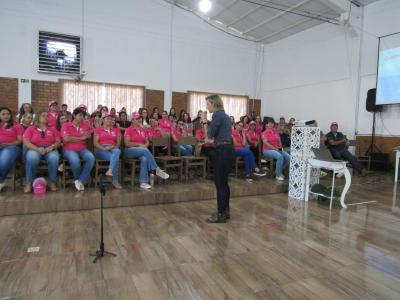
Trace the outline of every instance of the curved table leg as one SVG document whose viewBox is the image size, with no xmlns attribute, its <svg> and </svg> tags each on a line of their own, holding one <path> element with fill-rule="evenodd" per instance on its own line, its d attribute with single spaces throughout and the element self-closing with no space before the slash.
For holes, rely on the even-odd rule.
<svg viewBox="0 0 400 300">
<path fill-rule="evenodd" d="M 351 175 L 348 169 L 346 168 L 344 169 L 345 185 L 342 192 L 340 201 L 343 208 L 347 208 L 347 206 L 344 201 L 347 193 L 351 184 Z"/>
</svg>

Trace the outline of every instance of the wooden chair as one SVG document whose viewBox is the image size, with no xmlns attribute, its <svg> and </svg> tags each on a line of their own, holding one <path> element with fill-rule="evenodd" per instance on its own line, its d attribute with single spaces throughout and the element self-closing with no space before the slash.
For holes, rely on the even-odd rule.
<svg viewBox="0 0 400 300">
<path fill-rule="evenodd" d="M 170 142 L 169 137 L 163 137 L 159 138 L 153 138 L 152 141 L 152 152 L 154 156 L 155 154 L 155 148 L 158 147 L 166 147 L 167 149 L 167 155 L 163 156 L 159 156 L 155 157 L 156 162 L 160 165 L 163 170 L 168 173 L 168 169 L 172 169 L 177 168 L 179 173 L 179 178 L 181 182 L 182 180 L 182 161 L 181 157 L 176 156 L 172 156 L 171 153 Z"/>
<path fill-rule="evenodd" d="M 95 187 L 98 182 L 98 180 L 100 171 L 104 171 L 108 170 L 109 166 L 109 161 L 107 160 L 103 160 L 95 158 L 95 178 L 94 185 Z M 121 183 L 121 160 L 119 160 L 119 180 Z"/>
<path fill-rule="evenodd" d="M 72 174 L 72 169 L 67 159 L 63 158 L 61 161 L 62 165 L 63 163 L 62 179 L 61 177 L 62 182 L 62 186 L 63 190 L 65 190 L 67 181 L 71 179 L 71 177 L 67 177 L 68 173 L 70 173 Z M 83 160 L 80 160 L 81 167 L 85 162 Z M 91 178 L 88 184 L 90 187 L 91 182 L 90 182 L 92 178 Z M 72 175 L 72 181 L 74 180 Z"/>
<path fill-rule="evenodd" d="M 23 179 L 23 170 L 24 166 L 23 162 L 18 161 L 17 160 L 11 169 L 10 176 L 13 191 L 16 191 L 16 182 L 19 178 L 20 179 L 22 184 Z"/>
<path fill-rule="evenodd" d="M 366 163 L 367 167 L 367 170 L 370 170 L 371 160 L 371 156 L 369 155 L 360 155 L 360 149 L 359 145 L 358 145 L 356 140 L 349 140 L 349 147 L 355 147 L 355 155 L 358 161 L 362 163 Z"/>
<path fill-rule="evenodd" d="M 139 159 L 127 158 L 123 158 L 122 163 L 122 175 L 121 182 L 123 182 L 125 178 L 128 174 L 129 169 L 130 171 L 130 178 L 131 186 L 134 187 L 135 176 L 135 172 L 137 168 L 140 168 L 140 163 L 141 163 Z"/>
<path fill-rule="evenodd" d="M 178 141 L 178 156 L 182 159 L 183 165 L 185 169 L 185 178 L 186 182 L 188 181 L 189 177 L 189 169 L 192 167 L 198 167 L 198 166 L 202 167 L 203 171 L 203 175 L 202 176 L 204 180 L 206 178 L 207 170 L 207 158 L 205 157 L 193 155 L 189 156 L 181 156 L 180 145 L 191 145 L 194 150 L 197 143 L 197 141 L 195 137 L 181 137 Z"/>
</svg>

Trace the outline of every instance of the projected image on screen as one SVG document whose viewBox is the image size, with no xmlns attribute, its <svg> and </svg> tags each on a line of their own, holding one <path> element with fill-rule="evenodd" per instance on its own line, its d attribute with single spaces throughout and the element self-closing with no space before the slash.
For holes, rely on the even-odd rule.
<svg viewBox="0 0 400 300">
<path fill-rule="evenodd" d="M 378 70 L 377 85 L 376 104 L 391 104 L 400 103 L 400 34 L 396 34 L 390 36 L 384 37 L 380 39 L 379 52 L 379 59 Z"/>
</svg>

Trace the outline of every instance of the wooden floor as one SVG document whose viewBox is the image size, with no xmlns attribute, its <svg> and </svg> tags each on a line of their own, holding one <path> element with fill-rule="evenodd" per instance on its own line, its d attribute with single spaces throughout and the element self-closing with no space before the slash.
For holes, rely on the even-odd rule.
<svg viewBox="0 0 400 300">
<path fill-rule="evenodd" d="M 400 212 L 398 206 L 400 193 L 393 199 L 393 179 L 388 176 L 375 176 L 354 180 L 348 200 L 354 202 L 376 199 L 376 203 L 341 209 L 337 204 L 330 212 L 328 203 L 292 201 L 284 194 L 235 198 L 231 205 L 231 220 L 226 224 L 206 224 L 203 219 L 215 209 L 215 200 L 105 209 L 105 241 L 107 249 L 118 254 L 115 258 L 107 257 L 95 265 L 87 254 L 98 247 L 99 210 L 94 210 L 0 217 L 0 299 L 219 299 L 400 299 Z M 38 253 L 27 253 L 27 248 L 36 246 L 41 248 Z"/>
</svg>

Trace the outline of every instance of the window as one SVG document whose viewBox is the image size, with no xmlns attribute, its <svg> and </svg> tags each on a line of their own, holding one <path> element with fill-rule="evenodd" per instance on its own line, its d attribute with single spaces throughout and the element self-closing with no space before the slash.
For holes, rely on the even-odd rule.
<svg viewBox="0 0 400 300">
<path fill-rule="evenodd" d="M 136 111 L 143 106 L 144 100 L 144 87 L 125 85 L 88 82 L 83 81 L 79 82 L 68 80 L 61 80 L 61 97 L 62 103 L 66 103 L 71 110 L 82 104 L 86 105 L 90 113 L 94 112 L 99 104 L 106 106 L 110 109 L 114 107 L 118 111 L 123 107 L 125 107 L 128 113 Z"/>
<path fill-rule="evenodd" d="M 39 31 L 39 41 L 38 45 L 39 47 L 38 51 L 39 55 L 39 72 L 46 72 L 66 74 L 80 74 L 81 43 L 79 36 L 74 36 L 41 31 Z"/>
<path fill-rule="evenodd" d="M 240 96 L 219 94 L 224 104 L 225 112 L 230 116 L 234 116 L 235 120 L 239 120 L 241 116 L 247 115 L 247 108 L 248 96 Z M 189 113 L 191 118 L 195 118 L 199 110 L 206 111 L 206 97 L 211 93 L 197 92 L 188 92 L 189 96 Z"/>
</svg>

